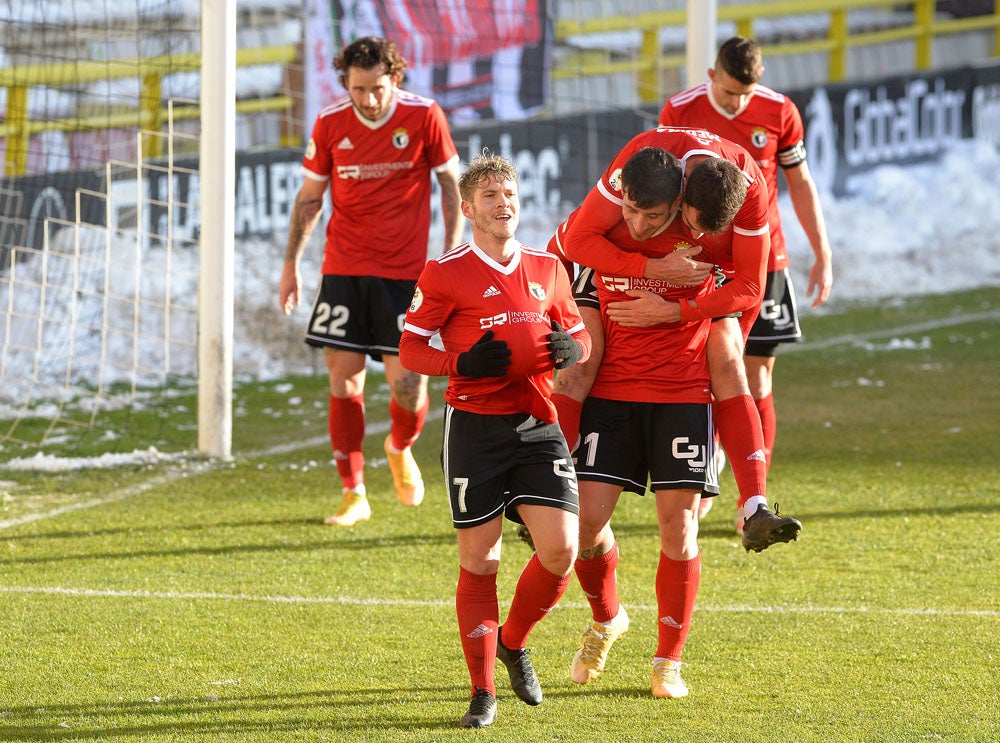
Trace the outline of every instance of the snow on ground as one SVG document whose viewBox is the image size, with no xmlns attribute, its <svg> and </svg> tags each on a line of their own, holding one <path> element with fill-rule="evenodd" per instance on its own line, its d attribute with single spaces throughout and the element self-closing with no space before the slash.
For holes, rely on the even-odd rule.
<svg viewBox="0 0 1000 743">
<path fill-rule="evenodd" d="M 964 140 L 938 162 L 902 167 L 880 167 L 859 181 L 858 193 L 848 198 L 821 197 L 834 257 L 834 286 L 830 302 L 815 310 L 806 294 L 812 253 L 785 194 L 780 201 L 801 315 L 806 324 L 810 314 L 832 313 L 850 303 L 888 301 L 896 298 L 1000 285 L 1000 152 L 991 145 Z M 318 229 L 303 261 L 303 303 L 289 319 L 277 307 L 277 283 L 281 269 L 284 235 L 272 241 L 250 240 L 237 244 L 234 368 L 239 379 L 270 380 L 305 371 L 325 375 L 322 357 L 305 347 L 301 339 L 318 276 L 323 232 Z M 525 213 L 518 234 L 522 242 L 540 248 L 565 215 Z M 163 338 L 150 340 L 148 348 L 129 331 L 129 318 L 111 324 L 123 326 L 118 341 L 127 346 L 116 354 L 149 360 L 164 356 Z M 170 346 L 170 363 L 174 370 L 194 369 L 197 350 L 190 316 L 175 324 L 186 329 L 184 340 Z M 192 256 L 179 253 L 172 259 L 189 261 L 188 265 L 176 266 L 188 303 L 193 302 L 195 267 Z M 6 465 L 36 469 L 65 468 L 64 461 L 41 455 Z M 163 456 L 151 449 L 115 457 L 114 464 L 146 464 Z M 165 288 L 154 286 L 160 271 L 142 272 L 143 296 L 163 296 Z M 882 350 L 903 350 L 924 339 L 895 339 Z M 3 386 L 8 388 L 18 376 L 7 355 Z M 108 458 L 84 465 L 75 461 L 71 466 L 107 466 Z M 32 380 L 33 369 L 27 367 L 21 377 Z M 1 296 L 0 308 L 7 305 L 7 296 Z"/>
</svg>

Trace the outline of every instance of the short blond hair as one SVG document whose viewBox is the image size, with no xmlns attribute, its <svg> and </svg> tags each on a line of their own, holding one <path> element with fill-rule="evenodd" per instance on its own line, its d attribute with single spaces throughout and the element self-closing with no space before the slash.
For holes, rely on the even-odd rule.
<svg viewBox="0 0 1000 743">
<path fill-rule="evenodd" d="M 465 201 L 473 201 L 474 192 L 487 178 L 492 177 L 500 182 L 512 181 L 517 184 L 517 170 L 510 160 L 484 149 L 481 154 L 475 157 L 468 165 L 458 182 L 461 198 Z"/>
</svg>

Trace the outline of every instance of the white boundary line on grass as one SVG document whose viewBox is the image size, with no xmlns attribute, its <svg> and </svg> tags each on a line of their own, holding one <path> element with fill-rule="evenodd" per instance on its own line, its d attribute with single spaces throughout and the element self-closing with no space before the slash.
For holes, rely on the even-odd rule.
<svg viewBox="0 0 1000 743">
<path fill-rule="evenodd" d="M 179 479 L 192 475 L 196 475 L 208 470 L 213 466 L 206 462 L 188 468 L 172 470 L 114 492 L 104 497 L 65 505 L 45 512 L 29 514 L 8 520 L 0 521 L 0 530 L 58 516 L 79 510 L 86 509 L 128 499 L 160 485 L 169 484 Z"/>
<path fill-rule="evenodd" d="M 408 606 L 453 609 L 454 601 L 434 601 L 374 598 L 286 596 L 197 592 L 177 592 L 137 591 L 56 587 L 0 586 L 0 593 L 56 595 L 90 598 L 138 598 L 168 600 L 193 600 L 290 604 L 311 604 L 369 606 Z M 941 609 L 898 609 L 862 607 L 781 607 L 744 605 L 746 606 L 698 606 L 696 611 L 720 613 L 828 614 L 843 614 L 901 615 L 942 617 L 1000 617 L 1000 611 L 971 609 L 965 610 Z M 589 609 L 589 604 L 567 602 L 560 604 L 558 608 L 575 609 Z M 636 610 L 656 611 L 655 606 L 629 605 Z"/>
<path fill-rule="evenodd" d="M 900 327 L 855 334 L 834 337 L 822 341 L 786 344 L 785 348 L 790 351 L 822 350 L 839 345 L 855 343 L 871 339 L 894 335 L 921 332 L 986 320 L 995 320 L 1000 319 L 1000 310 L 992 310 L 985 312 L 959 315 Z"/>
<path fill-rule="evenodd" d="M 207 471 L 213 467 L 213 463 L 204 463 L 193 470 L 181 469 L 162 474 L 147 481 L 133 485 L 104 497 L 64 506 L 42 513 L 37 513 L 0 521 L 0 530 L 57 516 L 78 510 L 100 506 L 129 498 L 161 485 L 168 484 L 181 478 Z M 788 344 L 788 351 L 822 350 L 838 345 L 854 343 L 868 339 L 908 333 L 920 332 L 985 320 L 1000 319 L 1000 309 L 985 312 L 960 315 L 915 324 L 851 335 L 846 335 L 812 343 Z M 241 453 L 240 457 L 249 459 L 286 453 L 321 445 L 329 439 L 322 436 L 273 446 L 267 449 Z M 389 429 L 390 421 L 374 421 L 366 427 L 366 436 L 386 433 Z M 443 412 L 439 407 L 428 412 L 428 420 L 434 420 L 442 416 Z"/>
<path fill-rule="evenodd" d="M 0 521 L 0 530 L 59 516 L 63 514 L 125 500 L 159 486 L 169 484 L 183 478 L 204 473 L 218 466 L 217 462 L 203 461 L 189 467 L 177 468 L 144 481 L 114 492 L 104 497 L 66 505 L 44 512 L 30 514 L 6 520 Z M 330 440 L 324 436 L 274 446 L 265 450 L 253 451 L 239 454 L 240 458 L 250 459 L 291 452 L 324 444 Z M 370 435 L 379 435 L 389 432 L 390 421 L 377 421 L 366 426 L 366 437 Z M 443 415 L 443 410 L 435 409 L 428 412 L 427 420 L 435 420 Z M 375 460 L 370 460 L 368 464 L 373 464 Z"/>
</svg>

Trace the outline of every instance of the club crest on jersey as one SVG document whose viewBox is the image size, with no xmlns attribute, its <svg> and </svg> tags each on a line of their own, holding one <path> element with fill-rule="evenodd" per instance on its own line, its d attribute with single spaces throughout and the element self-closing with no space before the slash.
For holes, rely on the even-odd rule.
<svg viewBox="0 0 1000 743">
<path fill-rule="evenodd" d="M 317 149 L 314 139 L 310 138 L 308 142 L 305 155 L 306 159 L 312 159 L 315 157 Z"/>
<path fill-rule="evenodd" d="M 410 311 L 414 312 L 418 310 L 422 303 L 423 297 L 419 287 L 416 287 L 409 307 Z"/>
<path fill-rule="evenodd" d="M 392 137 L 392 144 L 398 149 L 405 149 L 409 144 L 410 140 L 408 130 L 401 128 L 394 131 Z"/>
<path fill-rule="evenodd" d="M 609 178 L 609 184 L 613 190 L 618 191 L 622 190 L 621 178 L 622 168 L 618 168 L 614 171 L 613 171 Z"/>
<path fill-rule="evenodd" d="M 758 148 L 763 148 L 766 146 L 768 139 L 767 131 L 762 127 L 755 127 L 751 134 L 751 141 L 754 146 Z"/>
<path fill-rule="evenodd" d="M 536 299 L 540 301 L 544 301 L 546 297 L 546 293 L 544 288 L 539 282 L 529 282 L 528 285 L 529 293 Z"/>
</svg>

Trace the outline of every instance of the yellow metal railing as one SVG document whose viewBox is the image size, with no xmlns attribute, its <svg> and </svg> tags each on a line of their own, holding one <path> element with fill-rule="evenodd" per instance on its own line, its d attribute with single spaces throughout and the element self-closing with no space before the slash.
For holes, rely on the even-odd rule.
<svg viewBox="0 0 1000 743">
<path fill-rule="evenodd" d="M 6 175 L 17 175 L 26 173 L 30 136 L 45 131 L 69 131 L 136 126 L 158 132 L 166 119 L 168 109 L 161 100 L 162 81 L 165 75 L 200 70 L 201 56 L 198 52 L 166 57 L 139 58 L 29 65 L 0 69 L 0 87 L 6 87 L 8 94 L 6 121 L 0 125 L 0 138 L 6 139 Z M 142 83 L 138 110 L 118 107 L 101 115 L 78 116 L 40 121 L 31 121 L 28 103 L 28 90 L 34 86 L 73 86 L 106 80 L 138 77 Z M 293 45 L 275 46 L 242 49 L 237 51 L 236 66 L 244 66 L 295 62 L 298 49 Z M 292 109 L 294 101 L 290 96 L 280 95 L 266 98 L 237 101 L 236 111 L 242 114 Z M 191 119 L 200 117 L 200 108 L 196 105 L 173 107 L 173 119 Z M 158 136 L 144 139 L 144 157 L 154 157 L 161 154 L 162 140 Z"/>
<path fill-rule="evenodd" d="M 1000 56 L 1000 0 L 995 0 L 993 13 L 974 17 L 938 20 L 935 16 L 935 0 L 789 0 L 785 2 L 741 3 L 717 7 L 717 20 L 734 22 L 740 35 L 753 38 L 755 21 L 807 14 L 828 14 L 829 22 L 826 37 L 800 42 L 784 42 L 772 45 L 762 44 L 762 52 L 767 56 L 823 52 L 828 54 L 828 80 L 841 81 L 846 78 L 848 49 L 854 47 L 906 40 L 915 40 L 914 68 L 924 70 L 932 66 L 932 42 L 936 36 L 978 30 L 994 31 L 993 56 Z M 553 78 L 564 79 L 621 73 L 633 73 L 637 76 L 638 96 L 645 103 L 662 100 L 658 77 L 663 70 L 683 68 L 687 62 L 683 54 L 659 54 L 659 34 L 663 27 L 685 27 L 687 15 L 685 9 L 580 20 L 558 19 L 555 25 L 555 38 L 562 42 L 568 37 L 616 31 L 639 30 L 642 35 L 639 58 L 626 60 L 607 60 L 601 52 L 582 52 L 565 59 L 552 70 Z M 911 24 L 894 28 L 851 33 L 849 26 L 849 11 L 861 9 L 911 10 L 914 16 Z"/>
<path fill-rule="evenodd" d="M 15 175 L 26 172 L 30 136 L 46 130 L 67 131 L 137 126 L 158 132 L 168 112 L 160 97 L 164 75 L 200 69 L 201 58 L 198 52 L 176 56 L 20 66 L 0 70 L 0 86 L 8 89 L 6 121 L 0 125 L 0 137 L 6 138 L 6 174 Z M 753 38 L 755 21 L 807 14 L 828 14 L 829 22 L 825 38 L 761 46 L 766 56 L 823 52 L 828 54 L 828 80 L 839 81 L 846 77 L 849 48 L 912 39 L 915 43 L 915 69 L 929 69 L 932 63 L 932 42 L 936 36 L 983 29 L 994 31 L 994 56 L 1000 56 L 1000 0 L 995 0 L 992 14 L 966 18 L 937 20 L 933 0 L 788 0 L 781 2 L 724 5 L 717 9 L 717 20 L 735 22 L 739 34 Z M 553 78 L 562 79 L 622 73 L 635 73 L 639 97 L 644 103 L 661 101 L 660 78 L 662 70 L 683 68 L 687 62 L 683 53 L 663 54 L 659 43 L 661 28 L 686 25 L 686 10 L 676 10 L 588 19 L 557 19 L 555 26 L 555 38 L 638 29 L 642 36 L 637 59 L 609 59 L 601 52 L 582 52 L 562 60 L 552 71 Z M 56 87 L 135 77 L 143 82 L 137 110 L 118 107 L 101 115 L 31 121 L 27 93 L 32 86 Z M 851 33 L 848 14 L 854 9 L 910 9 L 914 20 L 908 25 L 887 29 Z M 293 63 L 299 54 L 294 44 L 238 50 L 236 66 Z M 237 102 L 236 109 L 240 114 L 292 109 L 295 102 L 290 96 L 281 95 Z M 174 118 L 198 118 L 201 109 L 196 105 L 174 106 Z M 160 155 L 161 138 L 146 138 L 144 157 Z"/>
</svg>

